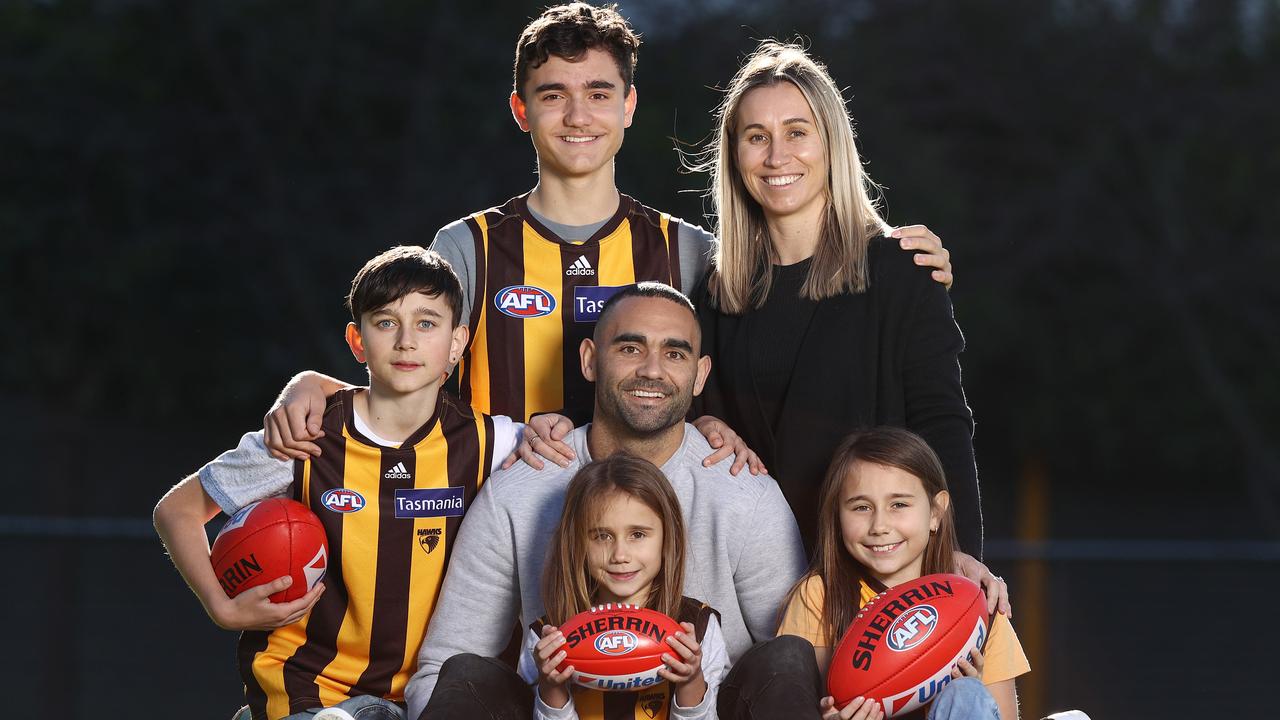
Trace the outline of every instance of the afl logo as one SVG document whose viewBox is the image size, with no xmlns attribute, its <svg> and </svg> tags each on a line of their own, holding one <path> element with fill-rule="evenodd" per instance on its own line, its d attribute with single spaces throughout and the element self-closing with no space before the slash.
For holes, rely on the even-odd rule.
<svg viewBox="0 0 1280 720">
<path fill-rule="evenodd" d="M 365 499 L 359 492 L 345 488 L 336 488 L 325 492 L 321 498 L 321 504 L 328 510 L 344 514 L 359 511 L 365 506 Z"/>
<path fill-rule="evenodd" d="M 890 626 L 887 632 L 887 644 L 890 649 L 897 652 L 905 652 L 919 645 L 931 634 L 937 624 L 937 612 L 931 605 L 919 605 L 911 608 L 897 618 Z"/>
<path fill-rule="evenodd" d="M 594 642 L 595 649 L 604 655 L 613 656 L 625 655 L 637 647 L 638 641 L 636 635 L 629 631 L 623 630 L 612 630 L 597 636 Z"/>
<path fill-rule="evenodd" d="M 549 315 L 556 308 L 556 299 L 548 292 L 538 287 L 521 285 L 503 288 L 495 295 L 494 302 L 497 309 L 501 312 L 509 316 L 521 319 L 534 318 Z"/>
</svg>

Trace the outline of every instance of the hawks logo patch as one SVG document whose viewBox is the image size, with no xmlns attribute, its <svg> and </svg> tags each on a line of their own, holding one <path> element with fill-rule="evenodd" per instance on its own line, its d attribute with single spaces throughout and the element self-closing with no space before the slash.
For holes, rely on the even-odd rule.
<svg viewBox="0 0 1280 720">
<path fill-rule="evenodd" d="M 417 539 L 420 546 L 427 554 L 431 554 L 436 548 L 440 541 L 442 531 L 437 528 L 417 529 Z"/>
</svg>

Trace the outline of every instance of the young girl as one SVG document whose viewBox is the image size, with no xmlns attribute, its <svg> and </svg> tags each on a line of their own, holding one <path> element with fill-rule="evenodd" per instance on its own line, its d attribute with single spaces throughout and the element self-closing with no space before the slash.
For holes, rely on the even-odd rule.
<svg viewBox="0 0 1280 720">
<path fill-rule="evenodd" d="M 715 718 L 715 692 L 730 661 L 715 611 L 705 604 L 682 596 L 685 541 L 683 520 L 677 496 L 662 472 L 648 461 L 617 452 L 606 459 L 591 462 L 579 470 L 567 488 L 563 513 L 553 536 L 543 579 L 543 599 L 546 615 L 529 628 L 519 666 L 521 676 L 536 684 L 534 718 L 592 718 Z M 573 667 L 556 670 L 567 654 L 561 649 L 566 640 L 558 627 L 574 615 L 606 603 L 624 603 L 650 608 L 678 620 L 685 631 L 667 638 L 670 649 L 659 672 L 668 682 L 633 692 L 605 692 L 569 685 Z"/>
<path fill-rule="evenodd" d="M 791 591 L 778 634 L 798 635 L 813 643 L 819 668 L 825 675 L 834 650 L 860 607 L 885 589 L 930 573 L 953 572 L 953 555 L 956 543 L 950 499 L 940 461 L 924 440 L 904 429 L 882 427 L 849 436 L 837 449 L 826 474 L 819 501 L 818 535 L 811 569 Z M 1018 718 L 1014 678 L 1031 669 L 1007 617 L 995 614 L 983 653 L 974 650 L 972 663 L 962 659 L 952 678 L 978 677 L 990 695 L 970 692 L 979 685 L 951 682 L 929 707 L 929 719 L 945 717 L 943 709 L 974 701 L 952 717 L 994 717 L 991 699 L 1003 720 Z M 874 701 L 858 698 L 842 709 L 834 708 L 831 696 L 819 703 L 824 720 L 877 720 L 885 715 Z"/>
</svg>

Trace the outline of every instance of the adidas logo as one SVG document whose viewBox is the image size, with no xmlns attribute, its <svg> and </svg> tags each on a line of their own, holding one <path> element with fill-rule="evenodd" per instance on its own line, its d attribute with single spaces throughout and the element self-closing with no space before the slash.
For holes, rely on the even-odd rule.
<svg viewBox="0 0 1280 720">
<path fill-rule="evenodd" d="M 573 275 L 582 276 L 595 275 L 595 271 L 587 260 L 585 256 L 581 256 L 571 264 L 570 268 L 566 271 L 566 275 L 575 276 Z"/>
<path fill-rule="evenodd" d="M 411 476 L 402 462 L 399 462 L 384 474 L 384 478 L 389 479 L 409 479 Z"/>
</svg>

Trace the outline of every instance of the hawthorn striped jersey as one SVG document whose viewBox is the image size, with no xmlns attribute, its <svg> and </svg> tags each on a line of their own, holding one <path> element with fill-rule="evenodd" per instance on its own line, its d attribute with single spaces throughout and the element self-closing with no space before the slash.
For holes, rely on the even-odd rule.
<svg viewBox="0 0 1280 720">
<path fill-rule="evenodd" d="M 324 592 L 304 619 L 271 632 L 244 632 L 238 652 L 247 701 L 255 720 L 278 718 L 311 708 L 330 706 L 356 695 L 371 695 L 399 701 L 417 664 L 417 654 L 436 603 L 453 542 L 463 514 L 493 466 L 494 420 L 441 391 L 433 417 L 397 448 L 379 446 L 357 430 L 353 410 L 354 388 L 333 394 L 323 415 L 322 455 L 295 463 L 291 497 L 309 506 L 323 522 L 329 545 L 329 563 Z"/>
<path fill-rule="evenodd" d="M 562 411 L 579 424 L 589 419 L 593 405 L 592 387 L 582 376 L 578 354 L 581 341 L 590 336 L 604 301 L 621 287 L 643 281 L 660 281 L 687 293 L 705 269 L 712 239 L 706 232 L 621 195 L 617 211 L 581 244 L 561 238 L 527 208 L 527 194 L 443 228 L 432 245 L 458 272 L 464 293 L 464 319 L 470 330 L 469 344 L 454 376 L 460 396 L 482 412 L 507 415 L 520 422 L 539 412 Z"/>
</svg>

